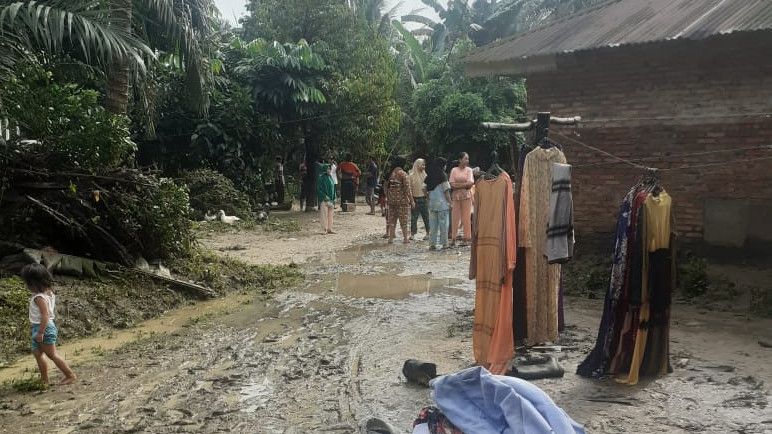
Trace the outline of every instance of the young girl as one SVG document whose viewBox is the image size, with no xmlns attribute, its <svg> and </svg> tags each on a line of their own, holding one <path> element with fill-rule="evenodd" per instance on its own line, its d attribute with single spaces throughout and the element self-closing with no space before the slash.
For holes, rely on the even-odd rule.
<svg viewBox="0 0 772 434">
<path fill-rule="evenodd" d="M 65 377 L 60 383 L 64 385 L 74 383 L 76 376 L 61 356 L 56 352 L 56 344 L 58 332 L 54 322 L 56 297 L 52 289 L 53 283 L 53 278 L 45 266 L 38 264 L 31 264 L 24 267 L 21 271 L 21 277 L 25 282 L 32 295 L 29 301 L 29 319 L 31 324 L 32 352 L 37 362 L 41 376 L 41 381 L 45 384 L 49 384 L 48 369 L 44 355 L 53 361 Z"/>
<path fill-rule="evenodd" d="M 336 190 L 330 170 L 329 164 L 318 164 L 317 194 L 320 216 L 320 221 L 322 228 L 324 234 L 335 234 L 332 228 L 333 224 L 334 209 L 336 198 Z"/>
</svg>

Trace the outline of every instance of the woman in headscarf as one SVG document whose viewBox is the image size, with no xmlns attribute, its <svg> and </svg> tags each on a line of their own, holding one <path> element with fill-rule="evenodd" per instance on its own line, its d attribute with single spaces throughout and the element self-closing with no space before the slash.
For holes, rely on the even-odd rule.
<svg viewBox="0 0 772 434">
<path fill-rule="evenodd" d="M 448 247 L 448 232 L 449 216 L 451 204 L 451 197 L 450 192 L 451 188 L 445 173 L 446 160 L 442 157 L 438 157 L 429 165 L 425 182 L 425 187 L 428 192 L 429 205 L 428 203 L 430 233 L 428 239 L 431 250 L 437 250 Z"/>
<path fill-rule="evenodd" d="M 427 236 L 430 229 L 430 225 L 428 207 L 424 182 L 427 176 L 426 170 L 426 163 L 424 159 L 419 158 L 414 161 L 412 169 L 409 174 L 409 179 L 411 192 L 415 205 L 411 214 L 411 233 L 410 238 L 412 241 L 417 234 L 418 229 L 417 225 L 419 213 L 422 219 Z"/>
<path fill-rule="evenodd" d="M 408 222 L 411 208 L 415 205 L 411 192 L 407 173 L 403 169 L 406 163 L 405 157 L 395 156 L 393 159 L 392 169 L 389 176 L 386 187 L 388 209 L 387 214 L 388 242 L 392 244 L 395 237 L 395 227 L 398 219 L 403 233 L 403 243 L 408 245 L 409 241 Z"/>
<path fill-rule="evenodd" d="M 319 166 L 317 172 L 319 174 L 317 182 L 317 196 L 319 207 L 320 217 L 320 221 L 322 228 L 324 234 L 333 234 L 332 226 L 336 196 L 336 191 L 330 171 L 330 165 L 321 163 Z"/>
</svg>

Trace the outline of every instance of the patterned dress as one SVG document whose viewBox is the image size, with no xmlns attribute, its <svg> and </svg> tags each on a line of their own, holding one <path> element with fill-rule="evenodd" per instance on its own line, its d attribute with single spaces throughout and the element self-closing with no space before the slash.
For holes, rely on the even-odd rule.
<svg viewBox="0 0 772 434">
<path fill-rule="evenodd" d="M 394 230 L 398 219 L 405 237 L 409 232 L 408 225 L 410 221 L 410 200 L 412 197 L 408 175 L 402 168 L 396 168 L 392 173 L 387 183 L 387 203 L 388 207 L 387 224 L 390 235 Z"/>
<path fill-rule="evenodd" d="M 566 163 L 565 155 L 556 147 L 545 149 L 538 146 L 525 157 L 520 203 L 520 219 L 518 229 L 518 241 L 520 246 L 525 248 L 526 266 L 526 294 L 527 342 L 531 345 L 558 341 L 558 295 L 560 282 L 561 268 L 560 264 L 548 264 L 546 257 L 547 232 L 549 216 L 549 201 L 552 185 L 552 163 Z"/>
</svg>

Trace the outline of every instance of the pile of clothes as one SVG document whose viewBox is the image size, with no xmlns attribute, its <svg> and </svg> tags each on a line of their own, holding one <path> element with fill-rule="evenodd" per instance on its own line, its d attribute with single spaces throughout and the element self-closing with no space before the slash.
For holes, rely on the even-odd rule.
<svg viewBox="0 0 772 434">
<path fill-rule="evenodd" d="M 584 428 L 574 421 L 538 387 L 524 380 L 507 376 L 493 375 L 483 367 L 474 367 L 453 374 L 440 377 L 432 381 L 432 394 L 437 406 L 423 409 L 414 423 L 413 434 L 504 434 L 527 433 L 585 434 Z"/>
</svg>

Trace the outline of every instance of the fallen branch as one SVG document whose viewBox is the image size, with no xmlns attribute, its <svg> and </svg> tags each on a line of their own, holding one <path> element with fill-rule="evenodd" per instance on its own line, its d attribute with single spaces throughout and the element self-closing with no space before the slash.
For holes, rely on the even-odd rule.
<svg viewBox="0 0 772 434">
<path fill-rule="evenodd" d="M 171 287 L 188 291 L 193 293 L 202 298 L 215 298 L 219 296 L 217 292 L 211 289 L 192 283 L 172 278 L 161 276 L 149 271 L 133 268 L 131 269 L 127 269 L 127 271 L 133 272 L 144 275 L 152 279 L 166 284 Z"/>
</svg>

